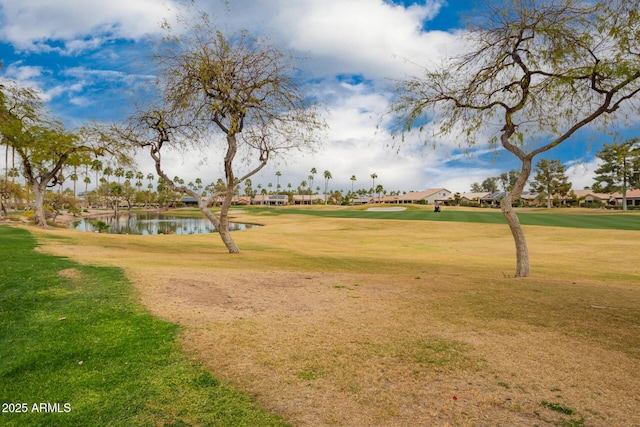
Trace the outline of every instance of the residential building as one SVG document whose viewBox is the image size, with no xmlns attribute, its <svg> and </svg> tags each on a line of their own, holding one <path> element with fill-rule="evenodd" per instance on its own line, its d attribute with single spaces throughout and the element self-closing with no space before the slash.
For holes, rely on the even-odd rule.
<svg viewBox="0 0 640 427">
<path fill-rule="evenodd" d="M 297 205 L 308 205 L 318 203 L 324 203 L 324 197 L 316 194 L 312 194 L 314 195 L 293 195 L 293 203 Z"/>
<path fill-rule="evenodd" d="M 285 195 L 279 194 L 281 195 L 256 195 L 253 200 L 253 205 L 262 205 L 277 206 L 288 205 L 288 195 L 284 194 Z"/>
<path fill-rule="evenodd" d="M 469 192 L 467 193 L 461 193 L 460 196 L 460 203 L 463 204 L 475 204 L 479 205 L 481 199 L 489 195 L 491 193 L 487 192 Z"/>
<path fill-rule="evenodd" d="M 632 206 L 636 207 L 640 207 L 640 189 L 635 189 L 633 190 L 628 190 L 626 193 L 626 202 L 628 207 Z M 615 199 L 616 205 L 622 206 L 623 202 L 623 197 L 622 193 L 617 193 L 611 196 Z"/>
<path fill-rule="evenodd" d="M 452 198 L 452 192 L 443 188 L 436 188 L 434 189 L 429 189 L 422 191 L 413 191 L 401 194 L 390 196 L 385 196 L 379 201 L 383 203 L 404 204 L 429 204 L 444 203 Z"/>
<path fill-rule="evenodd" d="M 494 192 L 480 198 L 480 202 L 482 206 L 496 207 L 500 205 L 500 201 L 507 195 L 507 192 Z M 532 191 L 523 191 L 520 198 L 524 203 L 528 206 L 538 205 L 540 203 L 538 199 L 539 193 Z"/>
<path fill-rule="evenodd" d="M 571 190 L 568 197 L 572 197 L 572 192 L 579 201 L 579 206 L 587 205 L 592 204 L 597 204 L 608 205 L 616 203 L 616 199 L 613 194 L 607 193 L 598 193 L 588 189 L 584 190 Z M 619 199 L 622 199 L 621 194 Z"/>
</svg>

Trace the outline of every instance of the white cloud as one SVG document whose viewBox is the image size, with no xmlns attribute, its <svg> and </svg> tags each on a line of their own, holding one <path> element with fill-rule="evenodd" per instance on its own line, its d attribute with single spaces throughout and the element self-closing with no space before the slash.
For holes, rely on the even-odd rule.
<svg viewBox="0 0 640 427">
<path fill-rule="evenodd" d="M 423 22 L 435 16 L 439 8 L 439 2 L 428 1 L 423 5 L 416 4 L 408 8 L 387 3 L 380 0 L 337 0 L 291 1 L 284 0 L 279 2 L 278 15 L 273 18 L 273 25 L 281 30 L 281 35 L 290 47 L 300 52 L 307 53 L 312 60 L 313 73 L 321 75 L 336 73 L 362 73 L 368 78 L 374 77 L 380 79 L 399 75 L 415 68 L 410 61 L 423 62 L 425 58 L 433 58 L 444 52 L 454 39 L 452 34 L 441 32 L 421 32 Z"/>
<path fill-rule="evenodd" d="M 568 179 L 572 184 L 572 189 L 582 189 L 586 187 L 590 187 L 594 184 L 595 171 L 603 162 L 597 157 L 587 162 L 573 161 L 565 163 L 567 169 L 566 172 Z"/>
<path fill-rule="evenodd" d="M 200 3 L 222 27 L 231 29 L 248 28 L 256 32 L 270 34 L 277 43 L 302 55 L 307 59 L 306 66 L 314 76 L 333 76 L 337 74 L 362 74 L 367 78 L 384 79 L 390 77 L 397 77 L 416 72 L 415 62 L 425 66 L 425 60 L 430 61 L 450 50 L 456 50 L 457 35 L 439 31 L 423 32 L 424 23 L 435 17 L 445 1 L 441 0 L 426 0 L 406 7 L 381 0 L 291 0 L 234 0 L 225 8 L 219 8 L 219 2 Z"/>
<path fill-rule="evenodd" d="M 107 39 L 120 38 L 137 40 L 150 33 L 158 33 L 160 29 L 160 22 L 169 14 L 168 10 L 177 10 L 176 3 L 172 0 L 112 0 L 108 1 L 88 0 L 84 1 L 72 0 L 32 0 L 26 1 L 0 0 L 3 18 L 1 23 L 0 38 L 14 45 L 18 50 L 39 51 L 61 50 L 68 53 L 81 51 L 87 48 L 96 48 Z M 64 43 L 64 47 L 59 46 L 59 42 Z"/>
<path fill-rule="evenodd" d="M 322 184 L 321 174 L 326 168 L 333 174 L 329 188 L 351 190 L 351 175 L 356 175 L 355 188 L 370 188 L 370 174 L 375 172 L 379 177 L 376 181 L 388 190 L 419 190 L 431 187 L 445 187 L 452 191 L 467 192 L 472 184 L 510 169 L 512 159 L 500 154 L 500 163 L 480 160 L 483 154 L 494 152 L 486 147 L 487 134 L 477 136 L 478 145 L 468 149 L 469 154 L 460 155 L 459 140 L 454 136 L 438 141 L 434 147 L 425 147 L 417 135 L 408 135 L 401 145 L 384 130 L 386 118 L 380 119 L 387 107 L 386 78 L 400 78 L 421 73 L 420 65 L 438 64 L 443 56 L 461 52 L 459 32 L 423 31 L 426 22 L 435 17 L 445 1 L 427 0 L 405 7 L 381 0 L 257 0 L 207 1 L 201 0 L 199 6 L 208 10 L 222 28 L 238 29 L 247 28 L 258 33 L 270 33 L 274 42 L 307 58 L 303 65 L 311 76 L 318 77 L 313 90 L 327 104 L 330 133 L 321 151 L 315 155 L 296 156 L 270 165 L 254 179 L 255 184 L 276 183 L 275 170 L 282 171 L 281 183 L 284 188 L 289 181 L 294 188 L 307 178 L 313 166 L 319 171 L 314 187 Z M 149 51 L 126 51 L 140 49 L 139 44 L 131 43 L 121 48 L 113 44 L 114 39 L 141 40 L 147 35 L 160 35 L 160 21 L 173 16 L 183 2 L 176 0 L 21 0 L 0 0 L 0 38 L 22 51 L 54 51 L 68 55 L 67 59 L 82 58 L 83 52 L 92 51 L 92 56 L 76 66 L 35 66 L 20 62 L 7 65 L 3 75 L 40 88 L 46 98 L 68 102 L 77 107 L 87 107 L 101 103 L 105 110 L 117 107 L 106 105 L 102 99 L 121 99 L 112 93 L 153 77 L 147 68 L 138 74 L 128 74 L 121 65 L 136 55 L 143 63 Z M 167 153 L 165 169 L 172 176 L 177 175 L 189 182 L 200 176 L 207 184 L 223 176 L 220 157 L 211 150 L 207 155 L 212 161 L 208 164 L 202 161 L 204 154 Z M 593 163 L 570 165 L 569 175 L 576 188 L 592 184 Z M 140 153 L 140 167 L 145 173 L 154 171 L 146 153 Z M 100 109 L 85 108 L 92 113 L 100 114 Z M 48 80 L 53 73 L 58 75 L 58 81 Z M 351 81 L 349 75 L 360 77 Z M 421 136 L 429 135 L 429 128 Z"/>
<path fill-rule="evenodd" d="M 25 83 L 30 82 L 37 78 L 41 77 L 43 73 L 43 67 L 39 66 L 34 66 L 22 65 L 24 61 L 22 61 L 11 64 L 8 65 L 5 72 L 5 77 L 12 79 L 20 83 Z"/>
<path fill-rule="evenodd" d="M 326 84 L 317 90 L 331 100 L 326 117 L 331 130 L 330 135 L 319 152 L 314 154 L 288 156 L 274 160 L 252 180 L 255 186 L 260 182 L 265 188 L 270 181 L 275 188 L 276 182 L 275 171 L 282 171 L 280 182 L 284 189 L 290 182 L 295 190 L 303 180 L 307 181 L 312 167 L 318 171 L 314 184 L 324 190 L 323 171 L 330 170 L 332 177 L 328 188 L 349 191 L 352 187 L 351 176 L 356 175 L 355 189 L 369 189 L 372 184 L 371 173 L 377 173 L 376 185 L 380 184 L 388 191 L 422 190 L 427 188 L 444 187 L 452 191 L 467 192 L 473 182 L 481 182 L 489 176 L 495 176 L 502 172 L 494 165 L 473 165 L 479 162 L 478 157 L 496 151 L 481 145 L 471 148 L 464 154 L 459 154 L 458 142 L 453 138 L 431 146 L 425 146 L 416 134 L 407 135 L 404 143 L 394 139 L 383 128 L 379 128 L 380 116 L 387 107 L 388 99 L 365 82 L 354 84 L 343 82 L 338 84 Z M 188 154 L 183 156 L 175 152 L 162 156 L 167 161 L 165 169 L 171 176 L 178 175 L 187 182 L 199 177 L 205 182 L 212 182 L 223 176 L 223 169 L 214 150 L 208 150 L 210 164 L 200 164 L 189 159 L 201 159 L 203 155 Z M 141 167 L 150 168 L 149 163 L 144 152 Z"/>
</svg>

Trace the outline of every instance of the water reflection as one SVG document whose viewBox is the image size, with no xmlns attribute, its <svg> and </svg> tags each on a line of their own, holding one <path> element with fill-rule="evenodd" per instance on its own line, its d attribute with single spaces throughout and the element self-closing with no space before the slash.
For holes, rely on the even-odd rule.
<svg viewBox="0 0 640 427">
<path fill-rule="evenodd" d="M 94 223 L 101 220 L 109 226 L 104 232 L 112 234 L 136 234 L 143 235 L 166 234 L 199 234 L 216 232 L 216 230 L 209 220 L 203 217 L 189 217 L 175 216 L 168 214 L 161 214 L 158 212 L 136 212 L 138 213 L 123 214 L 107 216 L 102 216 L 90 219 L 84 218 L 71 224 L 71 228 L 79 231 L 90 232 L 98 231 L 99 227 Z M 234 223 L 229 223 L 230 231 L 245 230 L 259 226 L 254 224 Z"/>
</svg>

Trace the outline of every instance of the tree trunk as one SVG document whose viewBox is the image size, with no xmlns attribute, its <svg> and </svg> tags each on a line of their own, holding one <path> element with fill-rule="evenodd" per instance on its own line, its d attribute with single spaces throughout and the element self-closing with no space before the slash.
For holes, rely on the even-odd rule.
<svg viewBox="0 0 640 427">
<path fill-rule="evenodd" d="M 513 202 L 520 199 L 525 185 L 530 175 L 532 159 L 527 157 L 522 159 L 522 170 L 513 188 L 500 203 L 502 213 L 507 221 L 514 239 L 516 250 L 516 268 L 515 277 L 528 277 L 530 274 L 530 264 L 527 243 L 519 220 L 513 208 Z"/>
<path fill-rule="evenodd" d="M 34 183 L 33 187 L 34 195 L 34 199 L 35 199 L 33 208 L 34 212 L 34 219 L 35 225 L 43 227 L 46 226 L 46 218 L 44 208 L 44 198 L 47 186 L 38 183 Z"/>
<path fill-rule="evenodd" d="M 222 203 L 220 214 L 218 231 L 220 235 L 222 240 L 228 249 L 229 253 L 241 253 L 238 247 L 233 239 L 229 230 L 229 220 L 228 213 L 231 203 L 233 196 L 233 189 L 228 189 L 228 190 Z"/>
<path fill-rule="evenodd" d="M 233 163 L 237 150 L 237 141 L 234 133 L 228 133 L 227 138 L 227 152 L 225 156 L 224 166 L 226 181 L 226 192 L 221 207 L 218 231 L 222 240 L 229 252 L 236 254 L 241 252 L 232 237 L 229 230 L 228 210 L 231 205 L 236 184 L 233 168 Z"/>
<path fill-rule="evenodd" d="M 530 267 L 528 251 L 526 240 L 519 220 L 513 209 L 511 196 L 508 194 L 501 202 L 501 210 L 509 225 L 516 247 L 516 268 L 515 277 L 528 277 L 530 274 Z"/>
</svg>

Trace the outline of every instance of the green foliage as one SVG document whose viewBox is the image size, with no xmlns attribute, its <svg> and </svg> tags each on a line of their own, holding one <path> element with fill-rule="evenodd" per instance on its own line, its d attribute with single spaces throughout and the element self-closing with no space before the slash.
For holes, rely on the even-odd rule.
<svg viewBox="0 0 640 427">
<path fill-rule="evenodd" d="M 558 403 L 554 403 L 548 402 L 543 400 L 541 403 L 541 406 L 545 407 L 554 411 L 559 412 L 566 415 L 571 415 L 575 412 L 573 410 L 569 408 Z"/>
<path fill-rule="evenodd" d="M 552 160 L 542 159 L 537 162 L 534 178 L 531 186 L 534 190 L 547 198 L 549 208 L 553 207 L 550 199 L 560 197 L 565 198 L 571 189 L 571 185 L 566 174 L 566 169 L 560 160 Z"/>
<path fill-rule="evenodd" d="M 249 426 L 284 426 L 281 421 L 257 408 L 251 399 L 226 387 L 190 360 L 180 349 L 177 338 L 179 330 L 175 325 L 156 319 L 143 310 L 132 295 L 131 287 L 120 270 L 79 265 L 64 258 L 50 256 L 34 251 L 36 243 L 28 232 L 17 228 L 0 227 L 0 312 L 3 320 L 0 326 L 0 365 L 0 402 L 28 403 L 29 413 L 0 413 L 0 423 L 4 426 L 42 426 L 46 425 L 101 426 L 123 425 L 132 426 L 166 425 Z M 32 412 L 32 405 L 44 402 L 59 403 L 61 413 Z M 70 412 L 64 412 L 64 404 L 69 404 Z"/>
<path fill-rule="evenodd" d="M 317 373 L 313 370 L 311 369 L 307 369 L 307 370 L 296 372 L 296 377 L 307 381 L 314 380 L 318 377 Z"/>
<path fill-rule="evenodd" d="M 100 233 L 107 232 L 110 226 L 110 225 L 103 221 L 99 220 L 90 220 L 89 222 L 94 229 Z"/>
<path fill-rule="evenodd" d="M 82 164 L 88 164 L 93 156 L 101 156 L 108 152 L 118 156 L 121 161 L 126 161 L 127 147 L 110 138 L 98 127 L 86 127 L 77 133 L 66 130 L 60 121 L 51 117 L 35 90 L 21 86 L 15 82 L 7 82 L 0 89 L 0 135 L 4 144 L 13 149 L 19 158 L 22 166 L 22 172 L 28 184 L 32 186 L 35 195 L 34 220 L 37 225 L 45 225 L 43 210 L 46 189 L 64 181 L 64 171 L 66 167 L 76 167 Z"/>
<path fill-rule="evenodd" d="M 595 171 L 595 178 L 596 184 L 594 185 L 599 191 L 609 193 L 622 192 L 634 188 L 640 188 L 640 138 L 633 138 L 621 143 L 607 144 L 595 155 L 602 160 L 602 164 Z"/>
<path fill-rule="evenodd" d="M 498 178 L 496 177 L 491 177 L 484 180 L 481 185 L 482 190 L 491 193 L 497 192 L 498 190 Z"/>
<path fill-rule="evenodd" d="M 48 205 L 44 207 L 45 219 L 50 219 L 53 217 L 54 213 L 55 212 L 53 207 Z M 29 209 L 25 211 L 24 211 L 23 215 L 26 219 L 30 221 L 34 221 L 34 211 L 33 209 Z"/>
</svg>

